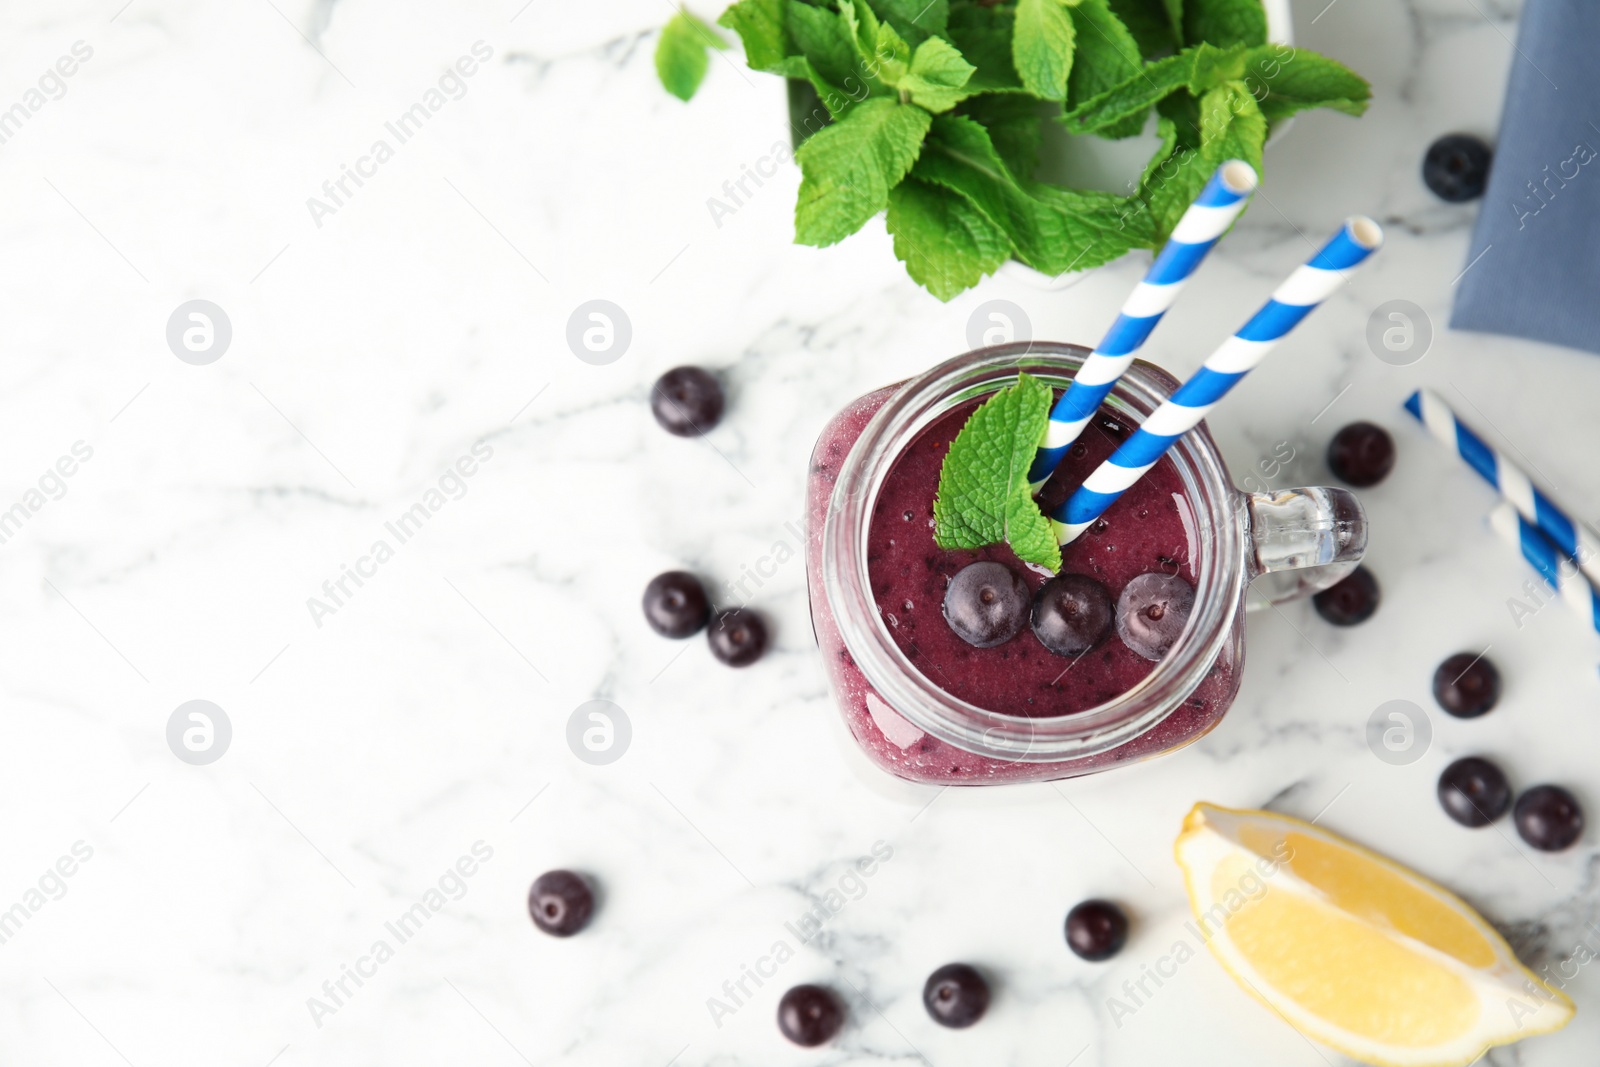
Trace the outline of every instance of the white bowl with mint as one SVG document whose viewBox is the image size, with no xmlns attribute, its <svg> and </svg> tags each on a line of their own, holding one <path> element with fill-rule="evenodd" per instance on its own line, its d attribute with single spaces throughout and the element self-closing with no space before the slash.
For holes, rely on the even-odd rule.
<svg viewBox="0 0 1600 1067">
<path fill-rule="evenodd" d="M 1287 2 L 1253 0 L 850 0 L 738 0 L 716 20 L 740 38 L 748 65 L 807 87 L 813 106 L 790 110 L 802 179 L 795 211 L 796 243 L 821 247 L 838 243 L 884 212 L 896 254 L 916 282 L 946 301 L 1013 261 L 1052 283 L 1142 248 L 1158 248 L 1219 163 L 1239 157 L 1258 169 L 1270 127 L 1307 108 L 1328 107 L 1359 117 L 1371 95 L 1366 81 L 1334 60 L 1290 45 Z M 657 72 L 667 90 L 687 101 L 707 76 L 710 49 L 729 47 L 719 30 L 684 7 L 663 29 L 656 53 Z M 1109 142 L 1090 151 L 1077 147 L 1084 140 Z"/>
</svg>

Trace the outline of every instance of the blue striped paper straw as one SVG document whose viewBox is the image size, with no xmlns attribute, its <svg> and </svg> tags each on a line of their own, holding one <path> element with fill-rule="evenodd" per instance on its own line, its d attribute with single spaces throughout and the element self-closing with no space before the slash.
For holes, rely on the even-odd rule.
<svg viewBox="0 0 1600 1067">
<path fill-rule="evenodd" d="M 1051 515 L 1059 543 L 1069 544 L 1095 521 L 1183 435 L 1198 424 L 1233 386 L 1258 364 L 1274 346 L 1345 280 L 1344 272 L 1361 264 L 1382 242 L 1382 230 L 1371 218 L 1354 217 L 1320 250 L 1279 286 L 1270 299 L 1238 332 L 1222 344 L 1189 380 L 1161 404 L 1083 484 Z"/>
<path fill-rule="evenodd" d="M 1525 471 L 1508 460 L 1461 420 L 1442 398 L 1430 390 L 1420 389 L 1407 399 L 1405 406 L 1437 440 L 1458 453 L 1467 464 L 1500 492 L 1501 496 L 1525 519 L 1539 528 L 1566 555 L 1574 559 L 1591 581 L 1600 583 L 1600 543 L 1593 531 L 1575 521 L 1532 483 Z"/>
<path fill-rule="evenodd" d="M 1540 574 L 1550 588 L 1582 617 L 1591 628 L 1600 631 L 1600 594 L 1584 575 L 1567 563 L 1567 555 L 1542 530 L 1523 517 L 1511 503 L 1503 502 L 1492 511 L 1489 518 L 1491 528 L 1512 546 L 1518 548 L 1524 557 Z"/>
<path fill-rule="evenodd" d="M 1203 259 L 1245 207 L 1259 180 L 1254 168 L 1242 160 L 1229 160 L 1220 165 L 1188 208 L 1142 280 L 1125 301 L 1120 314 L 1054 406 L 1043 442 L 1035 456 L 1029 475 L 1031 489 L 1036 493 L 1056 470 L 1069 447 L 1081 433 Z"/>
</svg>

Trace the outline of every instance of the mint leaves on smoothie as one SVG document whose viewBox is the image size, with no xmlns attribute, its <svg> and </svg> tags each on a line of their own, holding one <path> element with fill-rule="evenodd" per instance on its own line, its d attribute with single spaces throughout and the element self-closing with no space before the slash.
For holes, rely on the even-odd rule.
<svg viewBox="0 0 1600 1067">
<path fill-rule="evenodd" d="M 795 242 L 816 247 L 832 246 L 884 213 L 896 255 L 912 278 L 942 300 L 952 299 L 1012 258 L 1051 276 L 1098 266 L 1137 248 L 1159 248 L 1220 161 L 1239 157 L 1258 169 L 1270 125 L 1306 108 L 1323 107 L 1360 116 L 1371 93 L 1365 81 L 1333 59 L 1268 40 L 1262 0 L 737 0 L 716 21 L 739 36 L 750 68 L 790 79 L 789 127 L 802 177 L 795 213 Z M 1070 188 L 1042 178 L 1080 146 L 1053 137 L 1041 172 L 1041 147 L 1049 122 L 1071 134 L 1123 140 L 1152 128 L 1155 153 L 1138 181 L 1118 192 Z M 655 60 L 664 87 L 688 100 L 708 73 L 710 49 L 726 47 L 718 32 L 682 7 L 662 32 Z"/>
<path fill-rule="evenodd" d="M 934 541 L 942 549 L 973 549 L 1005 541 L 1020 559 L 1059 573 L 1063 561 L 1051 524 L 1029 492 L 1028 473 L 1037 446 L 1044 436 L 1054 392 L 1048 384 L 1021 372 L 1016 383 L 995 393 L 974 412 L 952 443 L 941 469 L 934 508 Z"/>
</svg>

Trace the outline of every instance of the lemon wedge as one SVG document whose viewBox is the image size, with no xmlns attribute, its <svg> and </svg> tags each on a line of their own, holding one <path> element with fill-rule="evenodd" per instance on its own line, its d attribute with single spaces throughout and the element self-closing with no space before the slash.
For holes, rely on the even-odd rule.
<svg viewBox="0 0 1600 1067">
<path fill-rule="evenodd" d="M 1241 811 L 1200 803 L 1190 811 L 1174 847 L 1200 933 L 1222 965 L 1245 989 L 1306 1036 L 1357 1060 L 1383 1067 L 1454 1067 L 1471 1063 L 1488 1048 L 1560 1029 L 1575 1013 L 1571 1000 L 1519 964 L 1506 941 L 1460 898 L 1418 874 L 1311 823 L 1266 811 Z"/>
</svg>

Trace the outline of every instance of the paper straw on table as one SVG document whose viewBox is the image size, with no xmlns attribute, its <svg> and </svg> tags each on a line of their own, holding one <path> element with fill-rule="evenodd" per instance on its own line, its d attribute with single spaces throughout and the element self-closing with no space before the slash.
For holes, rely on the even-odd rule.
<svg viewBox="0 0 1600 1067">
<path fill-rule="evenodd" d="M 1259 180 L 1255 170 L 1243 160 L 1229 160 L 1220 165 L 1182 217 L 1142 280 L 1126 300 L 1119 315 L 1053 408 L 1044 441 L 1036 453 L 1029 477 L 1032 490 L 1036 492 L 1046 482 L 1119 379 L 1202 260 L 1245 207 Z"/>
<path fill-rule="evenodd" d="M 1595 583 L 1600 583 L 1600 537 L 1587 527 L 1575 521 L 1532 482 L 1523 469 L 1508 460 L 1461 420 L 1442 398 L 1430 390 L 1420 389 L 1405 401 L 1405 408 L 1417 418 L 1432 436 L 1459 455 L 1468 465 L 1499 491 L 1501 495 L 1526 520 L 1537 527 Z"/>
<path fill-rule="evenodd" d="M 1184 434 L 1197 425 L 1238 381 L 1259 363 L 1272 348 L 1345 280 L 1344 272 L 1361 264 L 1382 242 L 1382 229 L 1370 218 L 1354 217 L 1320 250 L 1290 276 L 1254 316 L 1208 358 L 1203 366 L 1133 432 L 1051 516 L 1059 543 L 1069 544 L 1094 522 Z"/>
<path fill-rule="evenodd" d="M 1600 631 L 1600 594 L 1585 576 L 1569 563 L 1564 552 L 1543 531 L 1523 517 L 1508 501 L 1495 506 L 1489 517 L 1490 527 L 1512 546 L 1519 549 L 1524 558 L 1538 571 L 1552 590 L 1581 616 L 1590 628 Z"/>
</svg>

